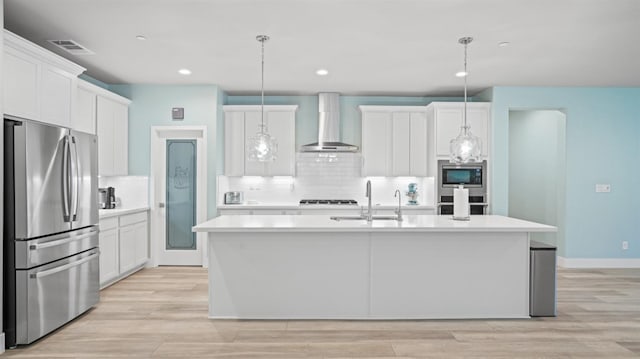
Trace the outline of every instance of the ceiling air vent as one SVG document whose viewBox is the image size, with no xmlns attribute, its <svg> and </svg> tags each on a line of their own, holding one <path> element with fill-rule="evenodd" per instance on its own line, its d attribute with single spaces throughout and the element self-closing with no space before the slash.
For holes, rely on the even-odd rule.
<svg viewBox="0 0 640 359">
<path fill-rule="evenodd" d="M 91 55 L 95 53 L 84 47 L 73 40 L 47 40 L 52 44 L 74 55 Z"/>
</svg>

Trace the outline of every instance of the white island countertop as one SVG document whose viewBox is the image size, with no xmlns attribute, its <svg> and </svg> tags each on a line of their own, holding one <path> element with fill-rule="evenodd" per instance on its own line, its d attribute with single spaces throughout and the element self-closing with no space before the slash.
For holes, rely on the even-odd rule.
<svg viewBox="0 0 640 359">
<path fill-rule="evenodd" d="M 369 222 L 362 220 L 333 220 L 327 215 L 223 215 L 194 226 L 192 231 L 199 232 L 280 232 L 284 230 L 288 232 L 556 232 L 556 227 L 498 215 L 473 215 L 469 221 L 463 221 L 453 220 L 451 216 L 439 215 L 405 215 L 402 222 L 394 220 L 376 220 Z"/>
</svg>

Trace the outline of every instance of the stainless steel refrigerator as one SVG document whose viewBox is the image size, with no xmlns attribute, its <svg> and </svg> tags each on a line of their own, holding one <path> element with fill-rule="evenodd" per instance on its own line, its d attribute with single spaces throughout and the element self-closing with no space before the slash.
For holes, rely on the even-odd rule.
<svg viewBox="0 0 640 359">
<path fill-rule="evenodd" d="M 4 248 L 4 312 L 3 325 L 7 347 L 30 343 L 63 325 L 95 305 L 99 299 L 99 286 L 97 140 L 96 136 L 32 121 L 4 118 L 4 125 Z"/>
</svg>

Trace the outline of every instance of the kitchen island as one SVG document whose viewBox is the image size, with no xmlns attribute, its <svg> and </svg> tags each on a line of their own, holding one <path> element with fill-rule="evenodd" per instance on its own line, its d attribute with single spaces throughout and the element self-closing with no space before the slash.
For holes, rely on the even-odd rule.
<svg viewBox="0 0 640 359">
<path fill-rule="evenodd" d="M 472 216 L 470 221 L 454 221 L 448 216 L 417 215 L 404 217 L 404 221 L 386 220 L 350 220 L 336 221 L 327 216 L 303 215 L 219 216 L 196 226 L 193 231 L 208 232 L 209 288 L 209 318 L 265 319 L 442 319 L 465 318 L 529 318 L 529 232 L 555 232 L 554 227 L 507 217 L 490 215 Z"/>
</svg>

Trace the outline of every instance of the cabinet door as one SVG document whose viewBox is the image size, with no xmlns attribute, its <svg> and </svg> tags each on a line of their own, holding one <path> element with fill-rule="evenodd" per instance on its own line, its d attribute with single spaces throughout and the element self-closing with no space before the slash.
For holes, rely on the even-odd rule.
<svg viewBox="0 0 640 359">
<path fill-rule="evenodd" d="M 449 157 L 449 144 L 451 140 L 458 136 L 463 122 L 464 104 L 460 103 L 455 103 L 443 108 L 439 108 L 435 109 L 436 115 L 436 155 L 439 157 Z M 490 110 L 490 105 L 483 103 L 470 103 L 467 109 L 467 121 L 472 133 L 480 138 L 482 142 L 482 157 L 488 157 L 489 141 L 488 135 Z"/>
<path fill-rule="evenodd" d="M 87 133 L 96 134 L 96 94 L 88 90 L 78 86 L 76 93 L 75 112 L 73 124 L 73 129 Z"/>
<path fill-rule="evenodd" d="M 410 165 L 409 176 L 427 176 L 427 120 L 426 113 L 422 112 L 415 112 L 410 114 L 410 132 L 409 136 L 410 152 Z"/>
<path fill-rule="evenodd" d="M 71 127 L 72 105 L 71 95 L 75 88 L 75 82 L 70 75 L 62 71 L 46 65 L 42 65 L 41 70 L 41 85 L 40 89 L 41 107 L 40 111 L 41 115 L 41 121 L 65 127 Z"/>
<path fill-rule="evenodd" d="M 107 176 L 113 175 L 114 157 L 113 147 L 114 139 L 113 112 L 113 106 L 114 102 L 98 95 L 97 100 L 97 124 L 98 146 L 99 170 L 99 174 Z"/>
<path fill-rule="evenodd" d="M 119 270 L 120 274 L 128 271 L 136 267 L 136 225 L 131 225 L 127 226 L 119 227 Z"/>
<path fill-rule="evenodd" d="M 278 148 L 277 156 L 275 161 L 268 163 L 266 167 L 267 175 L 274 176 L 293 176 L 295 173 L 295 112 L 286 111 L 275 111 L 266 113 L 268 129 L 270 135 L 274 136 L 277 142 Z"/>
<path fill-rule="evenodd" d="M 128 174 L 128 106 L 126 105 L 114 102 L 112 106 L 113 110 L 113 159 L 113 174 L 125 176 Z"/>
<path fill-rule="evenodd" d="M 463 119 L 463 109 L 455 107 L 455 108 L 436 109 L 436 155 L 442 157 L 449 157 L 450 141 L 459 135 Z"/>
<path fill-rule="evenodd" d="M 391 175 L 396 176 L 410 176 L 411 148 L 410 138 L 411 128 L 410 113 L 406 112 L 394 112 L 392 120 L 392 170 Z"/>
<path fill-rule="evenodd" d="M 135 241 L 135 265 L 138 266 L 146 263 L 149 257 L 148 252 L 149 243 L 148 230 L 148 222 L 144 221 L 134 225 Z"/>
<path fill-rule="evenodd" d="M 96 119 L 98 140 L 99 174 L 105 176 L 124 175 L 128 175 L 128 106 L 114 101 L 101 96 L 97 96 L 97 104 Z"/>
<path fill-rule="evenodd" d="M 4 51 L 3 77 L 3 82 L 4 90 L 3 99 L 4 113 L 15 116 L 30 119 L 39 120 L 38 86 L 39 82 L 39 66 L 36 60 L 24 55 L 15 53 L 12 51 Z"/>
<path fill-rule="evenodd" d="M 118 259 L 119 255 L 118 244 L 118 231 L 115 229 L 101 230 L 99 234 L 100 262 L 100 284 L 103 285 L 119 275 L 119 263 Z"/>
<path fill-rule="evenodd" d="M 261 112 L 250 111 L 252 112 L 244 112 L 245 122 L 245 129 L 243 145 L 244 146 L 249 143 L 250 139 L 258 133 L 259 129 L 259 125 L 261 122 Z M 244 162 L 244 175 L 249 176 L 262 176 L 266 175 L 266 163 L 262 162 L 255 161 L 251 161 L 247 160 L 245 155 Z"/>
<path fill-rule="evenodd" d="M 467 115 L 467 119 L 472 133 L 480 138 L 482 142 L 482 156 L 487 157 L 489 153 L 488 148 L 489 150 L 489 129 L 490 107 L 486 105 L 476 107 L 468 108 Z"/>
<path fill-rule="evenodd" d="M 238 111 L 225 113 L 225 142 L 224 146 L 225 150 L 225 176 L 243 176 L 245 168 L 245 119 L 244 112 Z"/>
<path fill-rule="evenodd" d="M 385 112 L 368 112 L 363 115 L 362 128 L 362 144 L 363 166 L 363 176 L 386 176 L 389 171 L 389 164 L 391 161 L 391 151 L 389 147 L 391 128 L 391 113 Z"/>
</svg>

